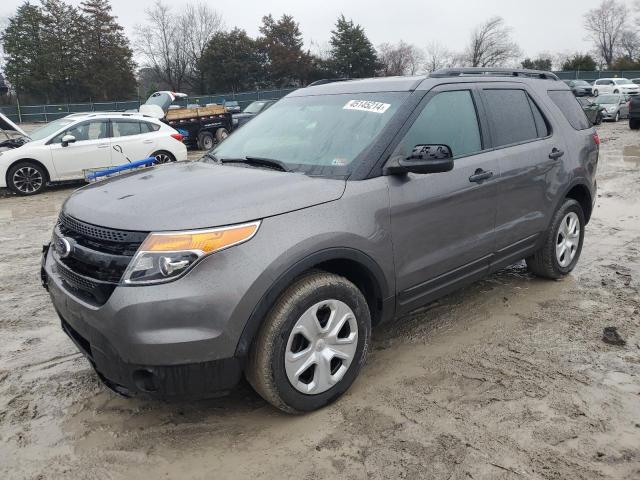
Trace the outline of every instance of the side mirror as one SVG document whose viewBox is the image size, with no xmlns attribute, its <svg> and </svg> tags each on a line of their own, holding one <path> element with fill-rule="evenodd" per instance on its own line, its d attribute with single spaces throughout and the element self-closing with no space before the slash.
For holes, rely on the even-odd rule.
<svg viewBox="0 0 640 480">
<path fill-rule="evenodd" d="M 70 143 L 74 143 L 76 142 L 76 138 L 73 135 L 67 134 L 63 136 L 61 140 L 62 147 L 67 147 Z"/>
<path fill-rule="evenodd" d="M 384 170 L 384 174 L 389 175 L 397 175 L 409 173 L 423 174 L 447 172 L 453 169 L 454 165 L 453 158 L 453 154 L 450 147 L 446 145 L 436 144 L 428 145 L 416 145 L 411 154 L 405 159 L 400 158 L 391 162 Z"/>
</svg>

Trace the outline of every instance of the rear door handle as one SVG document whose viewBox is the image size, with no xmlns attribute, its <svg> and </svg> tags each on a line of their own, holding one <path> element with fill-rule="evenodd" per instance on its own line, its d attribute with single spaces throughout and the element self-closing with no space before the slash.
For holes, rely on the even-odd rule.
<svg viewBox="0 0 640 480">
<path fill-rule="evenodd" d="M 483 171 L 485 170 L 478 168 L 474 173 L 474 174 L 469 177 L 469 181 L 475 183 L 481 183 L 486 180 L 490 179 L 493 175 L 493 172 L 489 171 Z"/>
<path fill-rule="evenodd" d="M 554 147 L 549 155 L 549 158 L 555 160 L 560 158 L 564 155 L 564 151 L 560 150 L 559 149 Z"/>
<path fill-rule="evenodd" d="M 144 140 L 143 143 L 145 144 L 149 144 L 153 143 L 153 140 Z"/>
<path fill-rule="evenodd" d="M 99 148 L 109 148 L 109 144 L 100 144 L 96 147 Z"/>
</svg>

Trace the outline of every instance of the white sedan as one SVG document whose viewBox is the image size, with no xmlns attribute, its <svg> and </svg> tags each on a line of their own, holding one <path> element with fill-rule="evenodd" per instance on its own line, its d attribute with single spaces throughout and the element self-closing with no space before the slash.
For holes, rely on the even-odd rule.
<svg viewBox="0 0 640 480">
<path fill-rule="evenodd" d="M 0 187 L 7 187 L 19 195 L 32 195 L 42 192 L 48 183 L 53 182 L 83 179 L 85 170 L 114 166 L 155 156 L 157 163 L 187 160 L 187 150 L 182 140 L 182 135 L 161 121 L 138 114 L 116 113 L 86 113 L 71 115 L 51 122 L 32 132 L 29 136 L 29 141 L 20 147 L 0 152 Z"/>
</svg>

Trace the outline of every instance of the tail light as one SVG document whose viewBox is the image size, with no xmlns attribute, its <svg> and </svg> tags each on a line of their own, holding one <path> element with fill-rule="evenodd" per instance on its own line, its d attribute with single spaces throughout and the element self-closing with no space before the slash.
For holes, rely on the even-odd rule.
<svg viewBox="0 0 640 480">
<path fill-rule="evenodd" d="M 594 133 L 592 136 L 595 144 L 598 145 L 600 145 L 601 141 L 599 136 L 598 133 Z"/>
<path fill-rule="evenodd" d="M 184 137 L 183 136 L 182 134 L 178 133 L 173 133 L 175 134 L 171 134 L 171 137 L 178 141 L 182 142 Z"/>
</svg>

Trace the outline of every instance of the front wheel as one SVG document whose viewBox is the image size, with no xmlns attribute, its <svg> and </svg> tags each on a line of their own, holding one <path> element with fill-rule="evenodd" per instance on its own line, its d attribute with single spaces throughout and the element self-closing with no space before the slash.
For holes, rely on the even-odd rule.
<svg viewBox="0 0 640 480">
<path fill-rule="evenodd" d="M 27 196 L 34 195 L 40 193 L 45 189 L 48 178 L 47 173 L 43 167 L 36 163 L 32 162 L 22 161 L 12 166 L 7 173 L 7 185 L 16 195 Z"/>
<path fill-rule="evenodd" d="M 315 410 L 328 404 L 343 394 L 354 381 L 365 361 L 369 345 L 371 324 L 369 308 L 361 291 L 344 277 L 316 270 L 302 277 L 291 285 L 280 297 L 266 318 L 251 348 L 246 374 L 248 381 L 262 397 L 276 407 L 288 413 L 300 413 Z"/>
<path fill-rule="evenodd" d="M 614 122 L 618 122 L 620 119 L 620 112 L 618 111 L 615 116 L 614 121 Z"/>
<path fill-rule="evenodd" d="M 597 89 L 596 89 L 594 90 L 593 91 L 593 95 L 594 97 L 598 97 L 599 93 Z"/>
<path fill-rule="evenodd" d="M 636 130 L 640 129 L 640 119 L 636 118 L 630 118 L 629 121 L 629 126 L 631 130 Z"/>
<path fill-rule="evenodd" d="M 562 205 L 556 212 L 552 220 L 550 228 L 546 235 L 545 242 L 541 249 L 526 259 L 527 266 L 532 273 L 543 278 L 558 279 L 570 273 L 578 262 L 583 244 L 585 225 L 585 217 L 582 207 L 576 200 L 566 199 Z"/>
</svg>

